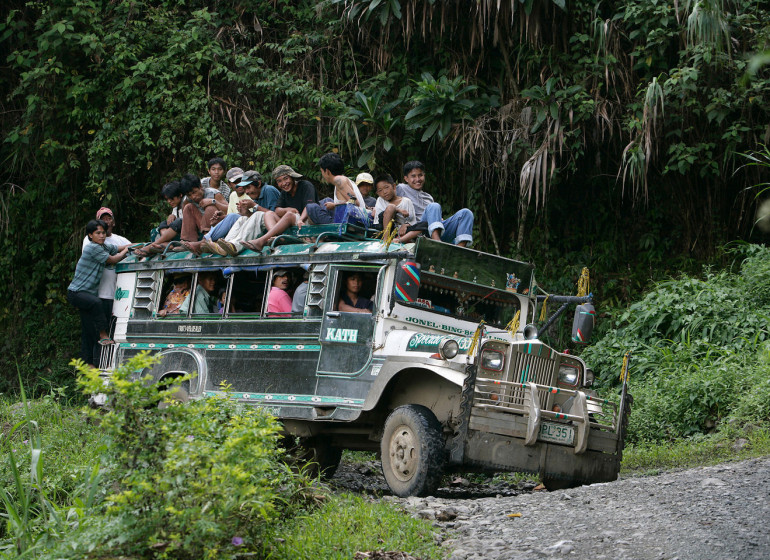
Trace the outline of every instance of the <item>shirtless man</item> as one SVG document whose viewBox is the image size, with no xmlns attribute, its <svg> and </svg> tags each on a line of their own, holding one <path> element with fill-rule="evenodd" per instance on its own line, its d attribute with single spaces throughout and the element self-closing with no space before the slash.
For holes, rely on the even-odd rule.
<svg viewBox="0 0 770 560">
<path fill-rule="evenodd" d="M 344 175 L 344 167 L 341 157 L 335 153 L 327 153 L 320 158 L 318 164 L 324 181 L 334 186 L 334 196 L 332 201 L 325 203 L 325 208 L 321 208 L 317 205 L 308 207 L 307 211 L 311 222 L 321 224 L 334 222 L 335 212 L 338 207 L 352 202 L 358 210 L 353 215 L 365 225 L 368 225 L 368 214 L 364 198 L 357 185 Z"/>
</svg>

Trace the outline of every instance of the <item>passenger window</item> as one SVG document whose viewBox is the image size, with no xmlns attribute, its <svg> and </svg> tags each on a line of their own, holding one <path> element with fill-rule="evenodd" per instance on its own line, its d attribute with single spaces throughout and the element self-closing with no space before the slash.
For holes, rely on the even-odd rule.
<svg viewBox="0 0 770 560">
<path fill-rule="evenodd" d="M 372 313 L 374 309 L 373 299 L 376 292 L 376 288 L 377 272 L 372 271 L 352 270 L 342 270 L 338 272 L 336 296 L 334 309 L 344 312 Z"/>
<path fill-rule="evenodd" d="M 181 310 L 182 306 L 189 297 L 192 283 L 192 275 L 188 273 L 174 273 L 170 274 L 166 274 L 164 278 L 161 299 L 156 317 L 163 318 L 179 318 L 181 314 Z"/>
<path fill-rule="evenodd" d="M 196 286 L 192 300 L 186 307 L 192 306 L 192 315 L 197 316 L 220 316 L 223 308 L 224 293 L 226 294 L 227 281 L 224 277 L 221 271 L 207 271 L 197 273 Z M 191 301 L 189 297 L 187 301 Z"/>
<path fill-rule="evenodd" d="M 229 314 L 252 315 L 258 315 L 262 312 L 262 308 L 267 278 L 267 273 L 263 271 L 238 271 L 233 274 L 233 278 L 228 311 Z"/>
<path fill-rule="evenodd" d="M 301 317 L 304 309 L 307 287 L 305 280 L 307 276 L 304 268 L 294 266 L 289 268 L 277 268 L 272 271 L 270 285 L 270 289 L 267 300 L 267 316 L 273 318 L 282 318 Z"/>
</svg>

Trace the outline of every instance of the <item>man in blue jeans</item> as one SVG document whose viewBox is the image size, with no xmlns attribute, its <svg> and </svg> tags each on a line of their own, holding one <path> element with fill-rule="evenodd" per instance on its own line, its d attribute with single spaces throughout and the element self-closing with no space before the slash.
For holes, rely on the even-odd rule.
<svg viewBox="0 0 770 560">
<path fill-rule="evenodd" d="M 464 208 L 448 218 L 443 219 L 441 205 L 435 202 L 432 196 L 423 190 L 425 179 L 425 167 L 423 163 L 418 161 L 409 161 L 404 166 L 403 171 L 406 184 L 402 183 L 397 186 L 396 192 L 398 196 L 404 196 L 410 199 L 414 206 L 417 219 L 427 223 L 428 232 L 432 239 L 447 242 L 466 247 L 472 243 L 472 233 L 474 218 L 473 214 L 469 209 Z"/>
</svg>

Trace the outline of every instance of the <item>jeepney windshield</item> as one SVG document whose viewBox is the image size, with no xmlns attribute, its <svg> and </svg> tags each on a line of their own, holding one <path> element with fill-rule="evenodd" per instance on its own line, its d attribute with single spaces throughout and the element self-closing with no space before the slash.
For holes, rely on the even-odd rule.
<svg viewBox="0 0 770 560">
<path fill-rule="evenodd" d="M 417 298 L 411 306 L 426 308 L 436 312 L 466 320 L 477 322 L 482 320 L 488 324 L 504 328 L 521 308 L 520 300 L 515 293 L 505 291 L 423 272 L 422 279 Z"/>
</svg>

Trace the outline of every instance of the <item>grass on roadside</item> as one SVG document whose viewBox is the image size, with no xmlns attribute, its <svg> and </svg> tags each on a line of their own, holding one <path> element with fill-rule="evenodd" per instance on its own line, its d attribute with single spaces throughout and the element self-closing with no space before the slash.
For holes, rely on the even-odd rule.
<svg viewBox="0 0 770 560">
<path fill-rule="evenodd" d="M 752 429 L 739 432 L 727 429 L 714 434 L 697 436 L 672 442 L 658 443 L 644 442 L 628 445 L 624 451 L 621 472 L 621 476 L 648 475 L 657 474 L 662 471 L 679 468 L 686 468 L 709 465 L 730 461 L 736 461 L 761 456 L 770 455 L 770 429 L 766 426 L 757 426 Z"/>
<path fill-rule="evenodd" d="M 412 518 L 395 505 L 386 501 L 375 501 L 371 498 L 348 494 L 332 496 L 320 509 L 290 520 L 276 533 L 272 548 L 268 553 L 272 560 L 315 560 L 321 558 L 325 560 L 350 560 L 356 553 L 377 550 L 406 552 L 421 559 L 442 559 L 442 549 L 433 540 L 434 530 L 428 521 Z"/>
</svg>

